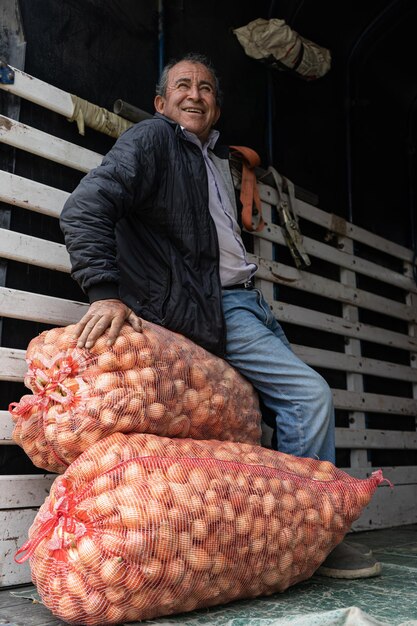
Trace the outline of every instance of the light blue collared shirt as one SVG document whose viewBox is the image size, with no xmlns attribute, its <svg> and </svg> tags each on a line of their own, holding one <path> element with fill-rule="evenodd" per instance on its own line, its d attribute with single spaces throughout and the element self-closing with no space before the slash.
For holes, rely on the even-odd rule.
<svg viewBox="0 0 417 626">
<path fill-rule="evenodd" d="M 202 152 L 207 171 L 209 204 L 209 210 L 216 227 L 220 253 L 219 267 L 221 284 L 224 287 L 245 282 L 253 276 L 257 269 L 256 265 L 247 261 L 247 254 L 241 236 L 241 230 L 237 221 L 237 211 L 234 199 L 228 191 L 227 184 L 221 171 L 216 167 L 212 151 L 220 134 L 217 130 L 212 130 L 206 142 L 203 147 L 197 136 L 183 128 L 186 138 L 198 146 Z"/>
</svg>

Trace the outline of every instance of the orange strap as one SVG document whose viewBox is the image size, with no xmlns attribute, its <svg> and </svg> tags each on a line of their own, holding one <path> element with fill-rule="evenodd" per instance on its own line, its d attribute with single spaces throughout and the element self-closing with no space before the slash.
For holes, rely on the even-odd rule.
<svg viewBox="0 0 417 626">
<path fill-rule="evenodd" d="M 242 162 L 242 172 L 240 198 L 242 205 L 242 223 L 245 229 L 249 231 L 259 231 L 263 229 L 264 223 L 262 216 L 262 211 L 258 188 L 256 179 L 255 168 L 260 165 L 260 158 L 258 154 L 250 148 L 242 146 L 230 146 L 233 156 L 237 156 Z M 257 226 L 254 227 L 253 216 L 259 216 Z"/>
</svg>

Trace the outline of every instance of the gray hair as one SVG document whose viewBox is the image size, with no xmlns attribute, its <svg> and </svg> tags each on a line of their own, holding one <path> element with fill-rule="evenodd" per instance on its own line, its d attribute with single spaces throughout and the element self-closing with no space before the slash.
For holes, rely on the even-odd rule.
<svg viewBox="0 0 417 626">
<path fill-rule="evenodd" d="M 159 81 L 156 86 L 156 94 L 165 97 L 167 89 L 169 71 L 176 65 L 181 62 L 186 61 L 197 64 L 200 64 L 206 67 L 213 77 L 217 105 L 221 107 L 223 96 L 220 86 L 220 82 L 215 69 L 208 57 L 199 53 L 189 53 L 179 59 L 173 59 L 166 64 L 163 69 L 160 76 Z"/>
</svg>

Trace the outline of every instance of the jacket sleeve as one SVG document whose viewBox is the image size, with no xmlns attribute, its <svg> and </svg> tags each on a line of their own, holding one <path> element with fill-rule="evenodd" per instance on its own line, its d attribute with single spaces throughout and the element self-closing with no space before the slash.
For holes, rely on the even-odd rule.
<svg viewBox="0 0 417 626">
<path fill-rule="evenodd" d="M 119 273 L 117 263 L 116 237 L 115 232 L 117 222 L 125 217 L 133 210 L 137 210 L 154 192 L 158 169 L 156 165 L 160 151 L 160 139 L 155 132 L 155 123 L 151 120 L 134 126 L 123 134 L 104 158 L 102 164 L 88 173 L 67 200 L 61 213 L 60 224 L 71 260 L 72 276 L 88 296 L 91 303 L 102 298 L 119 298 Z"/>
</svg>

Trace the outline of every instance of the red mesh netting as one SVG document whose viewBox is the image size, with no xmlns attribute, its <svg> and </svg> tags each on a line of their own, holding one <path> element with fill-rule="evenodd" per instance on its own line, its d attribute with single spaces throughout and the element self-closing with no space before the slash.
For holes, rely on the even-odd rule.
<svg viewBox="0 0 417 626">
<path fill-rule="evenodd" d="M 16 560 L 30 559 L 33 580 L 45 605 L 59 618 L 72 624 L 99 625 L 150 619 L 155 617 L 277 592 L 311 576 L 335 545 L 339 543 L 383 479 L 380 470 L 365 480 L 355 479 L 327 462 L 293 457 L 252 445 L 227 442 L 164 438 L 151 435 L 115 433 L 97 443 L 79 457 L 62 476 L 57 477 L 29 532 L 29 540 L 18 553 Z"/>
<path fill-rule="evenodd" d="M 91 350 L 77 348 L 71 337 L 73 326 L 46 331 L 31 341 L 26 352 L 28 367 L 25 384 L 33 393 L 24 395 L 18 403 L 12 403 L 9 408 L 15 425 L 13 433 L 13 440 L 23 448 L 36 466 L 60 473 L 88 447 L 113 432 L 140 432 L 172 437 L 190 437 L 196 439 L 218 439 L 259 444 L 261 433 L 261 418 L 257 395 L 250 383 L 225 361 L 211 354 L 184 337 L 148 322 L 143 322 L 143 333 L 137 333 L 126 323 L 112 348 L 107 346 L 107 333 L 100 338 Z"/>
</svg>

